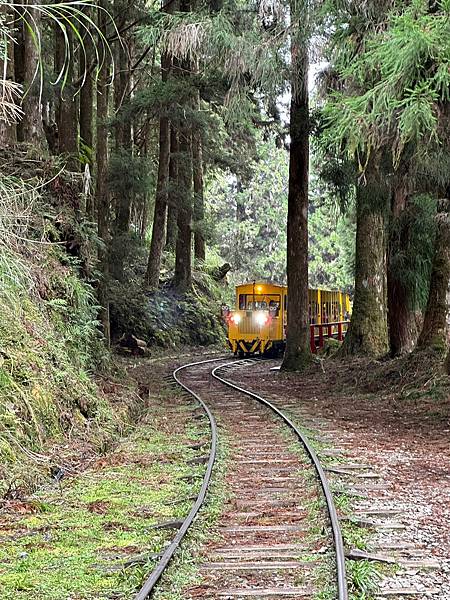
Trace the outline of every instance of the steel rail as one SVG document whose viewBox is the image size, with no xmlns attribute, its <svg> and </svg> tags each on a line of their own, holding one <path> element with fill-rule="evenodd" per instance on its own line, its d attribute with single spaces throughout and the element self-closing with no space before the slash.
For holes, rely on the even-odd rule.
<svg viewBox="0 0 450 600">
<path fill-rule="evenodd" d="M 344 548 L 342 534 L 332 494 L 322 466 L 315 452 L 307 438 L 292 421 L 276 406 L 255 393 L 245 389 L 217 374 L 218 371 L 227 365 L 218 365 L 211 373 L 214 378 L 225 385 L 254 399 L 273 410 L 290 428 L 300 440 L 306 450 L 312 461 L 320 481 L 325 498 L 330 519 L 334 541 L 336 558 L 337 574 L 338 600 L 348 600 L 348 591 L 346 573 Z"/>
<path fill-rule="evenodd" d="M 195 362 L 184 365 L 174 370 L 172 374 L 175 381 L 187 392 L 196 399 L 204 410 L 209 420 L 211 435 L 211 441 L 210 454 L 201 489 L 193 506 L 169 546 L 167 547 L 156 566 L 144 583 L 140 590 L 135 597 L 135 600 L 146 600 L 149 596 L 163 573 L 195 518 L 205 499 L 211 478 L 217 450 L 217 428 L 215 420 L 210 410 L 197 393 L 181 382 L 178 376 L 180 372 L 191 367 L 199 366 L 217 361 L 224 360 L 223 356 L 218 358 Z"/>
</svg>

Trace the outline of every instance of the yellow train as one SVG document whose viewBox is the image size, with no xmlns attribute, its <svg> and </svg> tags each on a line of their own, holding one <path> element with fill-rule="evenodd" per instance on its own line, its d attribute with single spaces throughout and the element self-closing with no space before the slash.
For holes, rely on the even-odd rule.
<svg viewBox="0 0 450 600">
<path fill-rule="evenodd" d="M 252 282 L 236 286 L 236 302 L 234 310 L 224 309 L 224 315 L 228 328 L 228 341 L 231 349 L 235 355 L 246 356 L 254 354 L 269 355 L 275 356 L 284 351 L 286 331 L 288 304 L 288 290 L 286 286 L 263 282 Z M 309 307 L 311 330 L 311 347 L 312 351 L 323 345 L 323 338 L 328 337 L 335 337 L 342 339 L 345 334 L 350 316 L 351 306 L 348 294 L 338 291 L 331 291 L 319 289 L 309 289 Z"/>
</svg>

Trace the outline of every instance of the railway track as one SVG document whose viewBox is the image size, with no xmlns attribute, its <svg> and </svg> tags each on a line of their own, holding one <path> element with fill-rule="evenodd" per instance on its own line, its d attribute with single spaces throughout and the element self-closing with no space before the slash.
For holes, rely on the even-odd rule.
<svg viewBox="0 0 450 600">
<path fill-rule="evenodd" d="M 245 598 L 282 600 L 290 598 L 311 598 L 316 591 L 309 584 L 317 556 L 312 551 L 306 533 L 311 525 L 305 505 L 312 495 L 300 473 L 314 468 L 328 514 L 322 517 L 331 530 L 334 548 L 336 599 L 343 600 L 348 598 L 342 538 L 332 496 L 322 467 L 311 445 L 290 419 L 278 408 L 263 398 L 233 383 L 229 378 L 233 369 L 248 366 L 254 361 L 237 361 L 230 359 L 216 358 L 184 365 L 173 372 L 173 378 L 184 391 L 197 400 L 209 421 L 211 440 L 202 487 L 190 512 L 134 600 L 145 600 L 151 597 L 156 585 L 204 502 L 212 476 L 219 436 L 216 417 L 231 443 L 231 465 L 227 478 L 231 494 L 218 524 L 220 539 L 206 547 L 200 570 L 202 577 L 201 584 L 186 591 L 186 600 L 193 598 L 240 600 Z M 298 558 L 308 554 L 308 559 L 303 561 Z M 304 452 L 297 452 L 300 443 Z"/>
</svg>

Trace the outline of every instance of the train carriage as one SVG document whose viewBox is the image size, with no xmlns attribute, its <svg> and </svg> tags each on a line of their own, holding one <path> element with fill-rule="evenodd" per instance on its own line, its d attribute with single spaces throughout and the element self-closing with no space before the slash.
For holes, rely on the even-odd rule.
<svg viewBox="0 0 450 600">
<path fill-rule="evenodd" d="M 285 346 L 288 304 L 288 290 L 286 286 L 265 282 L 252 282 L 236 286 L 236 293 L 235 310 L 226 311 L 225 317 L 228 328 L 228 341 L 231 349 L 235 355 L 247 356 L 255 354 L 270 355 L 274 356 L 279 354 L 283 351 Z M 319 289 L 309 289 L 309 313 L 311 328 L 312 350 L 315 350 L 316 338 L 323 339 L 323 326 L 326 325 L 326 337 L 342 337 L 349 319 L 351 309 L 349 295 L 339 291 L 334 291 Z"/>
</svg>

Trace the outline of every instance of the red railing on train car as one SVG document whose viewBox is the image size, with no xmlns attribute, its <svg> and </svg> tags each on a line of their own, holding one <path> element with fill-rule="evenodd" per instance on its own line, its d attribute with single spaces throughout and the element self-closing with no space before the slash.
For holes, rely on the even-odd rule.
<svg viewBox="0 0 450 600">
<path fill-rule="evenodd" d="M 324 347 L 324 340 L 331 338 L 336 339 L 339 341 L 343 341 L 349 325 L 350 321 L 345 321 L 339 322 L 317 324 L 310 324 L 310 342 L 311 350 L 314 354 L 320 349 Z"/>
</svg>

